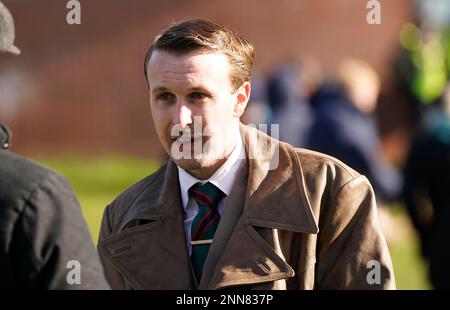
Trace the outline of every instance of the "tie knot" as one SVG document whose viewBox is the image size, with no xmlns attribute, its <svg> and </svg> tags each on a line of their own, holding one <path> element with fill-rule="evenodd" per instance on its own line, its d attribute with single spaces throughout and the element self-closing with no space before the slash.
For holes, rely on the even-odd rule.
<svg viewBox="0 0 450 310">
<path fill-rule="evenodd" d="M 189 189 L 189 196 L 195 199 L 199 206 L 205 206 L 209 207 L 216 208 L 221 200 L 225 195 L 221 190 L 211 183 L 209 182 L 203 184 L 197 183 Z"/>
</svg>

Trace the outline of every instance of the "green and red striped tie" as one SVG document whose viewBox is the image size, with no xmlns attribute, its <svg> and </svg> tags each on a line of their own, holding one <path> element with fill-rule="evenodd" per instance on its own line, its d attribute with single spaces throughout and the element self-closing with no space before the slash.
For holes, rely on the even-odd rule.
<svg viewBox="0 0 450 310">
<path fill-rule="evenodd" d="M 197 203 L 199 207 L 199 211 L 193 221 L 191 228 L 191 240 L 193 241 L 191 258 L 194 270 L 199 282 L 200 280 L 204 264 L 210 247 L 210 243 L 201 244 L 201 240 L 209 240 L 213 239 L 220 220 L 220 215 L 218 211 L 218 207 L 220 200 L 226 195 L 214 185 L 209 182 L 205 183 L 206 184 L 197 183 L 189 189 L 189 194 Z M 196 243 L 200 240 L 200 244 Z"/>
</svg>

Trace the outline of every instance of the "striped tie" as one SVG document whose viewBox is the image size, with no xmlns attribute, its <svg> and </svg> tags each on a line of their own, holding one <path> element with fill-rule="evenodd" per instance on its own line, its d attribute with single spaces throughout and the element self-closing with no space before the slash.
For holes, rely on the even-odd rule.
<svg viewBox="0 0 450 310">
<path fill-rule="evenodd" d="M 220 215 L 217 209 L 217 207 L 220 201 L 225 195 L 221 190 L 209 182 L 205 183 L 206 184 L 197 183 L 189 189 L 189 194 L 197 203 L 199 207 L 199 211 L 193 221 L 191 229 L 192 251 L 191 258 L 194 270 L 198 280 L 200 280 L 204 264 L 210 247 L 210 243 L 202 243 L 202 240 L 211 240 L 213 239 L 220 220 Z"/>
</svg>

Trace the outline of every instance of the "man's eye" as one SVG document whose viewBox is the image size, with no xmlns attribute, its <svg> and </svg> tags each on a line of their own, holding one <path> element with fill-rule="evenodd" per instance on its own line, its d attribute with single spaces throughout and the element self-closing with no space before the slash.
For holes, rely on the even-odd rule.
<svg viewBox="0 0 450 310">
<path fill-rule="evenodd" d="M 157 97 L 158 100 L 169 102 L 173 99 L 173 95 L 169 93 L 161 93 L 163 94 L 159 94 Z"/>
<path fill-rule="evenodd" d="M 194 92 L 191 94 L 191 98 L 194 99 L 205 99 L 207 97 L 206 94 L 198 92 Z"/>
</svg>

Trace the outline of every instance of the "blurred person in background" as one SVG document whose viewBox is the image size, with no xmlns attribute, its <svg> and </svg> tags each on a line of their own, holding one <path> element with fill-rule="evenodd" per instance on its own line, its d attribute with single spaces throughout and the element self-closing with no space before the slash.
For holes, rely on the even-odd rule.
<svg viewBox="0 0 450 310">
<path fill-rule="evenodd" d="M 274 72 L 270 75 L 267 88 L 268 96 L 268 101 L 271 113 L 268 119 L 269 124 L 279 124 L 279 139 L 296 147 L 306 147 L 308 137 L 313 118 L 311 107 L 308 102 L 306 90 L 302 82 L 300 68 L 294 61 L 286 61 L 275 68 Z"/>
<path fill-rule="evenodd" d="M 0 122 L 0 289 L 109 289 L 100 262 L 87 227 L 83 219 L 79 205 L 73 192 L 66 180 L 60 175 L 27 159 L 9 152 L 11 132 Z M 14 44 L 14 28 L 12 16 L 5 6 L 0 1 L 0 55 L 6 52 L 18 55 L 20 51 Z"/>
<path fill-rule="evenodd" d="M 367 176 L 374 188 L 378 201 L 382 203 L 393 201 L 401 195 L 402 181 L 400 172 L 389 164 L 384 155 L 381 146 L 376 126 L 372 116 L 377 104 L 380 87 L 380 82 L 378 76 L 372 67 L 360 60 L 352 59 L 345 59 L 338 65 L 336 81 L 325 83 L 313 96 L 311 100 L 315 113 L 315 118 L 308 139 L 308 147 L 312 149 L 338 158 L 363 175 Z"/>
<path fill-rule="evenodd" d="M 267 123 L 267 120 L 270 114 L 270 108 L 267 102 L 266 80 L 262 74 L 255 69 L 252 74 L 252 89 L 248 105 L 243 114 L 241 118 L 242 123 L 247 124 L 260 124 Z"/>
<path fill-rule="evenodd" d="M 404 178 L 405 182 L 404 191 L 405 202 L 412 221 L 420 236 L 422 253 L 429 263 L 429 273 L 433 286 L 438 289 L 450 289 L 450 250 L 448 246 L 448 241 L 450 237 L 449 225 L 450 221 L 450 84 L 448 84 L 442 100 L 439 105 L 430 110 L 426 115 L 417 130 L 404 171 Z"/>
<path fill-rule="evenodd" d="M 254 128 L 242 124 L 240 120 L 250 97 L 250 81 L 255 50 L 251 43 L 233 31 L 209 21 L 194 19 L 172 25 L 156 37 L 146 56 L 144 68 L 149 90 L 151 112 L 159 139 L 170 158 L 159 170 L 124 191 L 104 211 L 98 246 L 106 276 L 113 289 L 217 289 L 241 287 L 251 289 L 395 289 L 391 258 L 377 218 L 377 210 L 373 191 L 368 180 L 341 162 L 329 156 L 298 148 L 277 140 Z M 370 279 L 368 264 L 376 260 L 379 264 L 376 279 Z"/>
<path fill-rule="evenodd" d="M 405 23 L 400 32 L 400 48 L 393 67 L 395 75 L 401 94 L 407 99 L 410 106 L 412 116 L 413 126 L 420 125 L 423 116 L 427 114 L 427 110 L 440 101 L 446 87 L 447 82 L 450 78 L 450 6 L 448 0 L 415 0 L 414 22 Z"/>
</svg>

